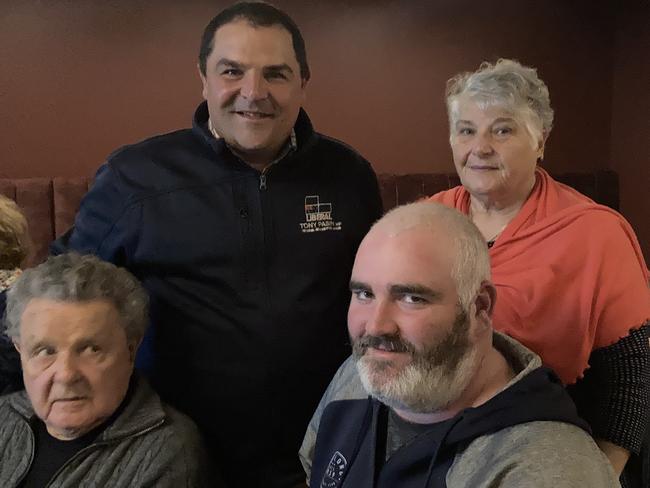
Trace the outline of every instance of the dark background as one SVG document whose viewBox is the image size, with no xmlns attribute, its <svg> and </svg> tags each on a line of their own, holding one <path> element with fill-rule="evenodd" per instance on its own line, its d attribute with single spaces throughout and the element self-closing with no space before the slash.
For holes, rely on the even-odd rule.
<svg viewBox="0 0 650 488">
<path fill-rule="evenodd" d="M 646 258 L 650 256 L 650 20 L 648 0 L 599 2 L 582 0 L 503 0 L 494 2 L 471 0 L 318 1 L 304 0 L 277 0 L 274 4 L 287 10 L 302 28 L 313 74 L 306 107 L 317 129 L 350 143 L 372 162 L 378 173 L 453 172 L 443 98 L 446 79 L 459 71 L 475 69 L 481 61 L 510 56 L 537 68 L 549 87 L 557 121 L 547 146 L 545 165 L 551 172 L 584 171 L 611 168 L 620 174 L 622 212 L 632 224 L 643 245 Z M 200 36 L 209 19 L 230 2 L 163 0 L 0 0 L 0 177 L 65 176 L 91 175 L 115 147 L 189 125 L 194 108 L 201 100 L 196 60 Z"/>
</svg>

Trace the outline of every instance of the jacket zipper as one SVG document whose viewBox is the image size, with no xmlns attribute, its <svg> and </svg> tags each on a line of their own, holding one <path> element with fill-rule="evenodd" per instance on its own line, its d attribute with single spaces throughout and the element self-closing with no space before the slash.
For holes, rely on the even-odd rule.
<svg viewBox="0 0 650 488">
<path fill-rule="evenodd" d="M 68 465 L 70 464 L 80 456 L 97 448 L 102 446 L 109 445 L 115 441 L 106 441 L 94 443 L 79 451 L 60 467 L 47 484 L 46 488 L 52 487 L 52 484 Z M 147 433 L 163 424 L 165 420 L 164 418 L 147 428 L 133 434 L 120 439 L 120 441 L 133 438 Z"/>
<path fill-rule="evenodd" d="M 270 169 L 280 161 L 280 160 L 273 162 L 267 166 L 261 171 L 259 179 L 259 190 L 266 190 L 267 188 L 267 175 Z"/>
</svg>

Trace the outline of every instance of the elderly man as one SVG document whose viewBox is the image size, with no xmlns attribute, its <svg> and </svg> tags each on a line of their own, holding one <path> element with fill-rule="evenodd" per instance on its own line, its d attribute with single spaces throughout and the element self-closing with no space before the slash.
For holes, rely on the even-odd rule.
<svg viewBox="0 0 650 488">
<path fill-rule="evenodd" d="M 289 487 L 305 479 L 296 455 L 304 429 L 329 379 L 346 356 L 347 284 L 356 248 L 372 223 L 382 214 L 377 180 L 368 162 L 347 146 L 315 132 L 303 106 L 310 74 L 304 41 L 296 24 L 283 12 L 267 4 L 244 2 L 227 8 L 208 23 L 202 38 L 198 64 L 204 101 L 194 113 L 193 128 L 162 135 L 116 151 L 99 170 L 93 187 L 82 203 L 73 229 L 53 246 L 55 254 L 67 250 L 96 254 L 135 273 L 151 296 L 152 333 L 147 335 L 137 364 L 149 370 L 154 387 L 164 399 L 192 417 L 205 434 L 214 460 L 234 487 Z"/>
<path fill-rule="evenodd" d="M 329 388 L 307 434 L 303 448 L 307 471 L 311 468 L 311 487 L 492 487 L 618 487 L 613 470 L 588 433 L 587 424 L 578 417 L 574 406 L 555 374 L 541 366 L 540 358 L 511 338 L 493 331 L 490 317 L 496 297 L 491 281 L 487 247 L 478 229 L 457 211 L 432 203 L 419 203 L 394 209 L 373 227 L 361 244 L 352 271 L 348 326 L 354 354 L 342 367 Z"/>
<path fill-rule="evenodd" d="M 132 375 L 135 355 L 147 322 L 147 295 L 135 278 L 126 271 L 93 257 L 70 254 L 51 258 L 41 265 L 22 274 L 9 291 L 7 305 L 7 332 L 20 354 L 26 391 L 0 397 L 0 485 L 4 487 L 77 487 L 82 486 L 143 487 L 216 486 L 205 477 L 205 458 L 197 428 L 188 418 L 163 404 L 144 379 Z"/>
</svg>

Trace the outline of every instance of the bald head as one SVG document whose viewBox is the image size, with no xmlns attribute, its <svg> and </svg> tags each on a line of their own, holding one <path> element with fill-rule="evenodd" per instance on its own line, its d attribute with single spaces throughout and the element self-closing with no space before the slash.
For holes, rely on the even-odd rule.
<svg viewBox="0 0 650 488">
<path fill-rule="evenodd" d="M 461 306 L 466 310 L 482 283 L 490 280 L 490 263 L 488 251 L 485 241 L 479 230 L 466 216 L 454 209 L 432 202 L 418 202 L 394 208 L 373 225 L 363 241 L 381 239 L 380 234 L 386 237 L 395 236 L 408 231 L 422 231 L 426 236 L 425 242 L 444 243 L 444 246 L 438 247 L 438 252 L 450 253 L 452 262 L 451 275 L 455 282 Z"/>
</svg>

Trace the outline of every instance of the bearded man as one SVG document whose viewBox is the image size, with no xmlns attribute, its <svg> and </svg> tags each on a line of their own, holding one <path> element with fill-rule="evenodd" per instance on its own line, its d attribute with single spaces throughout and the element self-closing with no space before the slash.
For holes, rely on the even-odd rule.
<svg viewBox="0 0 650 488">
<path fill-rule="evenodd" d="M 490 265 L 486 244 L 477 228 L 462 214 L 437 204 L 423 202 L 396 208 L 374 225 L 361 244 L 355 260 L 350 287 L 352 294 L 348 315 L 348 327 L 354 355 L 341 367 L 323 398 L 306 435 L 301 454 L 312 487 L 475 487 L 605 487 L 620 486 L 611 467 L 590 436 L 587 424 L 577 416 L 575 407 L 554 373 L 541 365 L 540 358 L 515 340 L 492 330 L 491 316 L 497 293 L 490 279 Z"/>
</svg>

